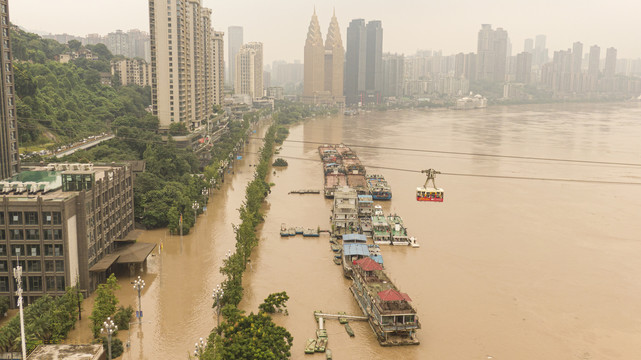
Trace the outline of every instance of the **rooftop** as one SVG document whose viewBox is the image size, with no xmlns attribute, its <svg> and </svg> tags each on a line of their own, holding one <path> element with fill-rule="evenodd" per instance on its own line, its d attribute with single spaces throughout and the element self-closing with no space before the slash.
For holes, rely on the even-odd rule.
<svg viewBox="0 0 641 360">
<path fill-rule="evenodd" d="M 102 345 L 95 344 L 97 345 L 40 345 L 28 356 L 27 360 L 96 360 L 101 359 L 104 352 Z"/>
</svg>

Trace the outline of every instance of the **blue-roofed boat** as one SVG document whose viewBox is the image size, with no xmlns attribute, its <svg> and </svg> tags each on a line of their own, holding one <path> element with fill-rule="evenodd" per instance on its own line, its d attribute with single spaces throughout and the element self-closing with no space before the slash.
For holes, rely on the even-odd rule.
<svg viewBox="0 0 641 360">
<path fill-rule="evenodd" d="M 390 200 L 392 197 L 392 193 L 391 188 L 383 176 L 377 174 L 373 174 L 366 177 L 369 190 L 371 195 L 374 200 Z"/>
</svg>

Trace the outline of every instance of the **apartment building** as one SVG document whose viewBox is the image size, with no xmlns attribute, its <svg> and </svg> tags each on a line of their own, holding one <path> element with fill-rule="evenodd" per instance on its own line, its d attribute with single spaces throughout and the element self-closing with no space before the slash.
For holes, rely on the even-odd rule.
<svg viewBox="0 0 641 360">
<path fill-rule="evenodd" d="M 121 60 L 114 60 L 111 64 L 111 74 L 118 77 L 122 86 L 124 86 L 132 84 L 144 87 L 151 84 L 151 77 L 150 64 L 141 59 L 123 59 Z"/>
<path fill-rule="evenodd" d="M 9 34 L 9 28 L 10 24 L 9 17 L 8 0 L 0 0 L 0 43 L 2 47 L 2 53 L 0 56 L 0 82 L 3 84 L 0 87 L 0 100 L 2 105 L 0 107 L 0 179 L 8 178 L 18 171 L 19 164 L 18 147 L 18 134 L 17 123 L 16 102 L 14 88 L 14 77 L 12 63 L 11 42 Z"/>
</svg>

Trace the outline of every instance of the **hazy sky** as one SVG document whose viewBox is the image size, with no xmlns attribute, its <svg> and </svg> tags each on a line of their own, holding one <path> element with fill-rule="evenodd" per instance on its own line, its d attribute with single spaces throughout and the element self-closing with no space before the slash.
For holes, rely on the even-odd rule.
<svg viewBox="0 0 641 360">
<path fill-rule="evenodd" d="M 449 1 L 427 0 L 346 0 L 334 2 L 305 0 L 202 0 L 204 6 L 213 10 L 214 29 L 226 32 L 229 25 L 244 26 L 244 41 L 263 41 L 265 63 L 280 59 L 290 61 L 303 59 L 303 48 L 308 25 L 315 5 L 324 37 L 334 8 L 341 27 L 341 34 L 345 45 L 346 28 L 351 19 L 382 20 L 384 32 L 383 51 L 413 54 L 418 49 L 443 50 L 444 56 L 460 52 L 475 52 L 477 34 L 482 23 L 488 23 L 507 30 L 512 43 L 513 54 L 523 51 L 524 38 L 532 38 L 537 34 L 546 34 L 550 55 L 556 50 L 571 48 L 574 41 L 582 41 L 585 53 L 594 43 L 602 47 L 601 54 L 605 57 L 605 47 L 615 47 L 618 51 L 618 58 L 641 58 L 641 1 L 633 0 L 534 0 L 530 1 L 512 0 L 467 0 Z M 105 34 L 118 29 L 127 30 L 135 28 L 148 31 L 148 0 L 9 0 L 11 21 L 27 29 L 84 36 L 89 33 Z"/>
</svg>

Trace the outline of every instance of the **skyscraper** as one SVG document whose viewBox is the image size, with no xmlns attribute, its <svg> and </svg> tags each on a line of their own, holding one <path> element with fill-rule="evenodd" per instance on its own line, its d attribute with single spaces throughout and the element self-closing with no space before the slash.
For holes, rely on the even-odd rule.
<svg viewBox="0 0 641 360">
<path fill-rule="evenodd" d="M 533 52 L 534 47 L 534 43 L 533 39 L 529 38 L 531 39 L 525 39 L 524 44 L 524 52 L 534 53 Z"/>
<path fill-rule="evenodd" d="M 175 2 L 168 0 L 149 0 L 152 65 L 152 104 L 153 114 L 159 117 L 161 129 L 168 129 L 172 123 L 183 123 L 189 128 L 196 128 L 209 118 L 213 111 L 211 104 L 215 92 L 211 90 L 213 78 L 210 73 L 211 62 L 208 67 L 205 61 L 213 55 L 210 10 L 201 7 L 200 0 L 194 0 Z"/>
<path fill-rule="evenodd" d="M 213 31 L 212 44 L 213 54 L 213 95 L 214 97 L 213 104 L 220 105 L 223 103 L 224 95 L 225 67 L 224 48 L 224 32 Z"/>
<path fill-rule="evenodd" d="M 3 44 L 3 53 L 0 57 L 0 78 L 5 85 L 0 87 L 0 100 L 2 103 L 0 110 L 0 179 L 6 179 L 19 171 L 17 119 L 14 86 L 14 76 L 12 64 L 11 41 L 9 35 L 9 13 L 7 0 L 0 0 L 0 12 L 1 22 L 0 43 Z"/>
<path fill-rule="evenodd" d="M 329 25 L 325 44 L 324 59 L 324 90 L 328 92 L 333 103 L 344 104 L 344 97 L 343 92 L 345 51 L 343 45 L 338 22 L 334 11 Z"/>
<path fill-rule="evenodd" d="M 477 79 L 501 82 L 505 81 L 508 38 L 507 32 L 501 28 L 493 30 L 490 24 L 482 24 L 482 27 L 478 34 L 477 51 Z"/>
<path fill-rule="evenodd" d="M 405 59 L 403 55 L 393 54 L 386 53 L 388 54 L 383 55 L 383 97 L 393 97 L 400 98 L 403 94 L 404 66 Z"/>
<path fill-rule="evenodd" d="M 234 88 L 235 94 L 243 94 L 248 95 L 253 99 L 263 98 L 263 44 L 259 42 L 251 42 L 241 46 L 236 57 L 236 79 Z"/>
<path fill-rule="evenodd" d="M 580 74 L 582 69 L 583 45 L 581 42 L 576 42 L 573 44 L 572 55 L 573 58 L 572 63 L 572 72 L 576 74 Z"/>
<path fill-rule="evenodd" d="M 588 64 L 588 74 L 592 76 L 598 76 L 600 72 L 599 70 L 600 58 L 600 47 L 596 45 L 593 45 L 590 49 Z"/>
<path fill-rule="evenodd" d="M 375 20 L 368 22 L 366 28 L 366 59 L 365 82 L 367 99 L 366 102 L 373 103 L 380 103 L 382 98 L 383 79 L 382 66 L 382 54 L 383 30 L 381 21 Z"/>
<path fill-rule="evenodd" d="M 324 91 L 325 50 L 320 27 L 315 10 L 314 11 L 308 29 L 304 50 L 304 79 L 303 98 L 306 103 L 315 103 L 315 97 Z"/>
<path fill-rule="evenodd" d="M 526 84 L 530 82 L 531 77 L 532 61 L 532 54 L 524 51 L 524 52 L 517 54 L 516 59 L 516 83 L 522 83 Z"/>
<path fill-rule="evenodd" d="M 612 77 L 616 74 L 617 51 L 615 48 L 611 47 L 607 49 L 606 54 L 604 73 L 604 76 L 608 77 Z"/>
<path fill-rule="evenodd" d="M 548 60 L 548 50 L 546 47 L 546 35 L 536 35 L 535 40 L 535 46 L 533 56 L 533 64 L 538 67 L 547 62 Z"/>
<path fill-rule="evenodd" d="M 366 32 L 364 19 L 353 19 L 350 23 L 347 29 L 345 76 L 344 92 L 346 97 L 346 103 L 351 104 L 356 104 L 362 101 L 365 90 L 365 75 L 366 53 Z"/>
<path fill-rule="evenodd" d="M 228 31 L 228 83 L 234 87 L 236 71 L 235 73 L 236 56 L 243 43 L 243 27 L 239 26 L 229 26 Z"/>
</svg>

